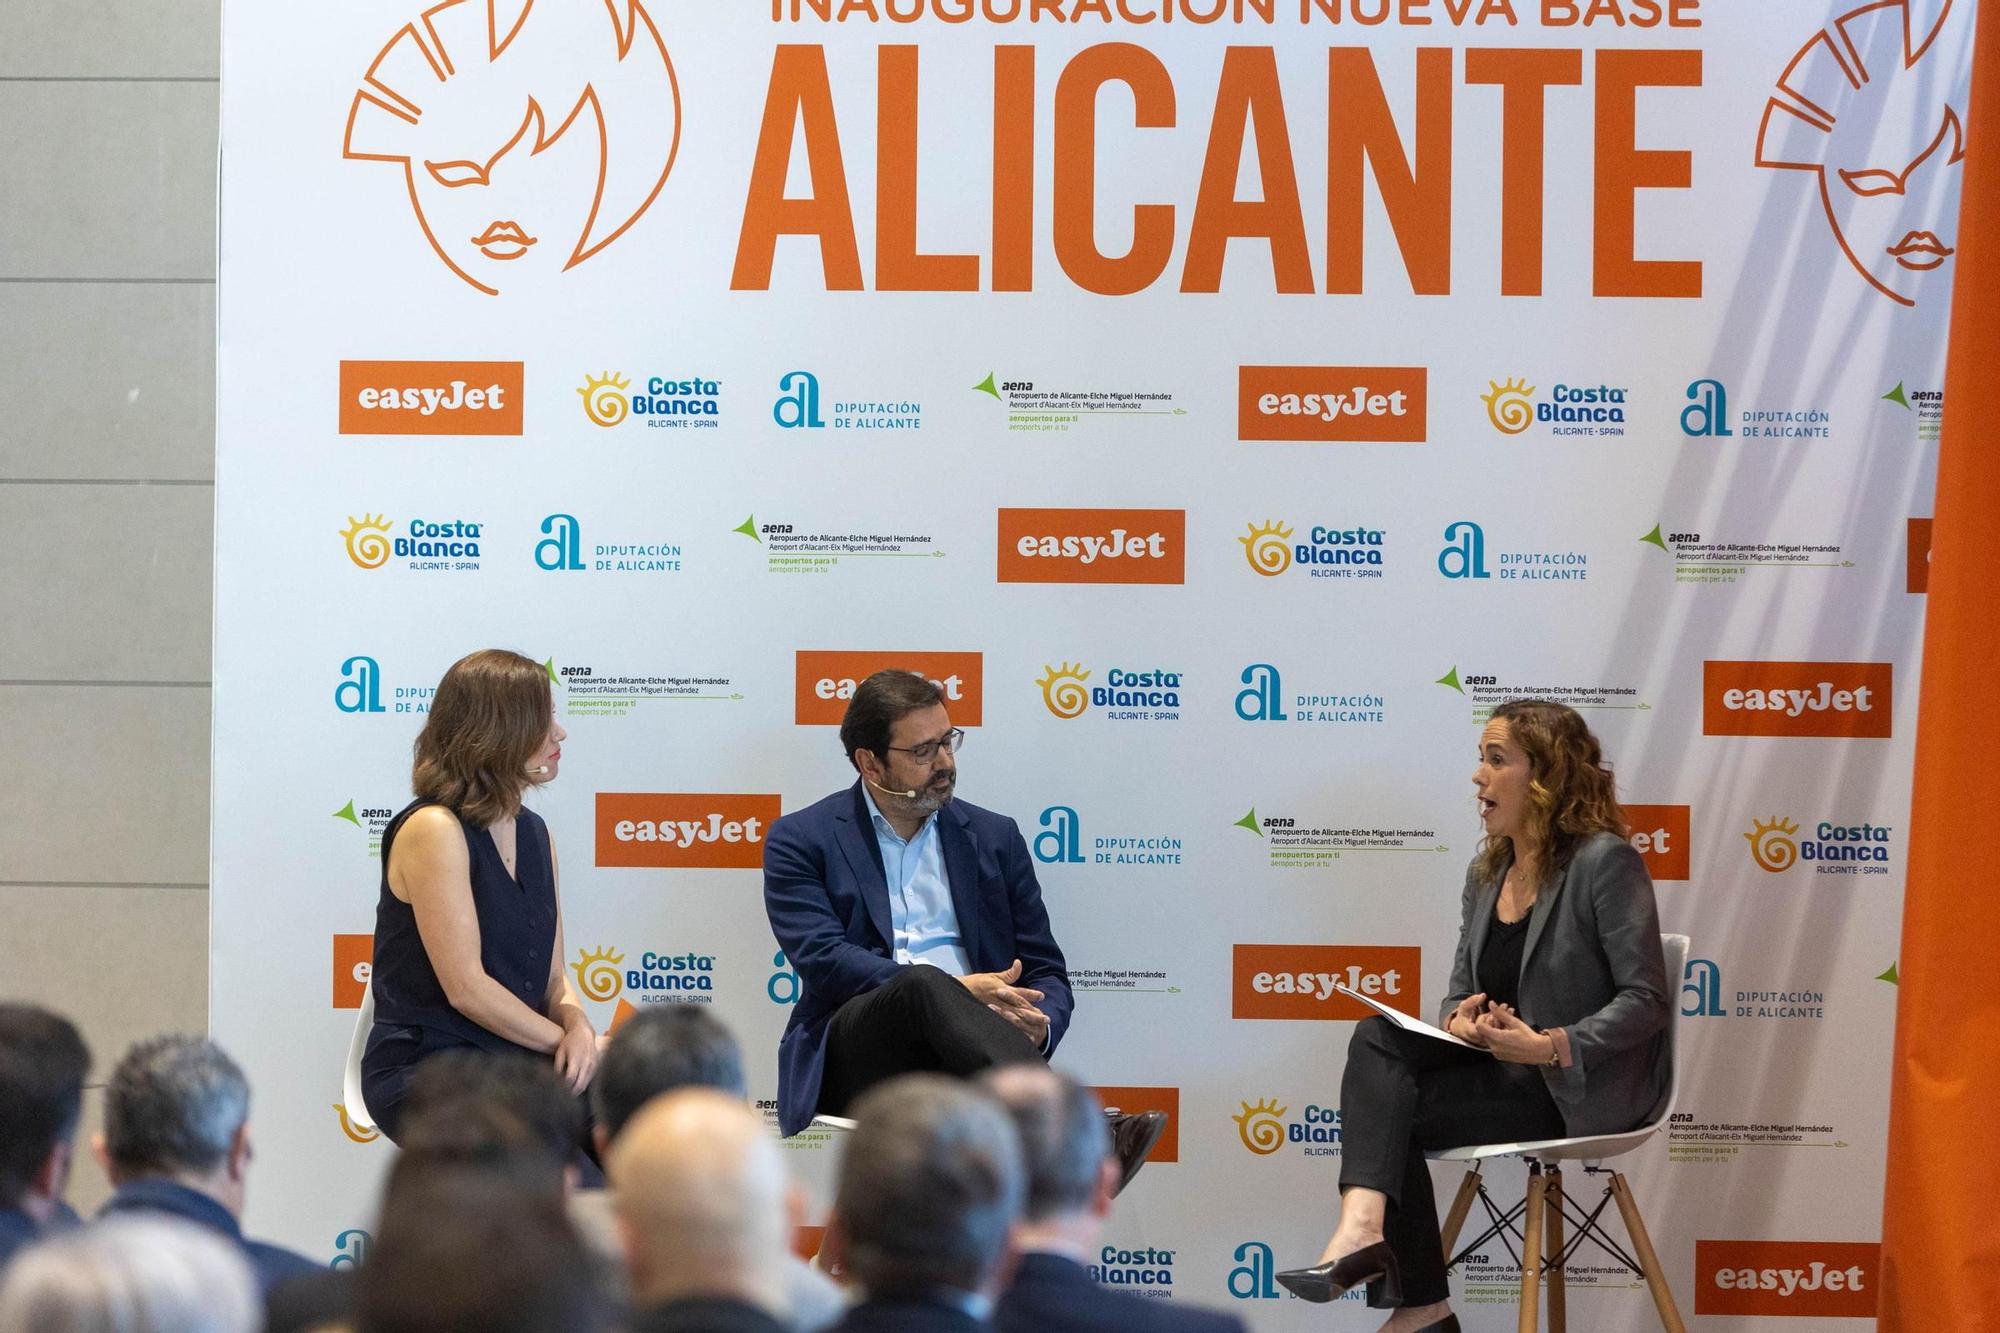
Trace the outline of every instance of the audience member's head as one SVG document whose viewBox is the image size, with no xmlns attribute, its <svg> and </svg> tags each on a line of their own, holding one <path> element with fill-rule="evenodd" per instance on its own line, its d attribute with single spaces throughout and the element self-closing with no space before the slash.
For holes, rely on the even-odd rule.
<svg viewBox="0 0 2000 1333">
<path fill-rule="evenodd" d="M 1009 1231 L 1019 1213 L 1024 1193 L 1017 1136 L 1007 1115 L 992 1099 L 962 1082 L 939 1075 L 913 1074 L 883 1082 L 860 1099 L 852 1112 L 857 1120 L 840 1165 L 832 1229 L 844 1266 L 872 1298 L 893 1298 L 946 1288 L 990 1295 L 1001 1280 Z"/>
<path fill-rule="evenodd" d="M 501 1174 L 475 1168 L 434 1166 L 406 1182 L 389 1196 L 365 1263 L 358 1269 L 356 1333 L 589 1333 L 610 1327 L 608 1311 L 596 1287 L 588 1256 L 567 1218 L 559 1197 L 544 1189 L 529 1189 Z"/>
<path fill-rule="evenodd" d="M 563 1189 L 581 1129 L 581 1112 L 575 1098 L 548 1061 L 469 1050 L 446 1051 L 423 1061 L 413 1074 L 400 1115 L 398 1174 L 411 1159 L 490 1169 L 523 1182 Z"/>
<path fill-rule="evenodd" d="M 637 1306 L 650 1307 L 698 1296 L 732 1297 L 764 1306 L 776 1313 L 782 1310 L 788 1237 L 798 1215 L 775 1140 L 742 1098 L 708 1088 L 685 1088 L 652 1100 L 627 1123 L 606 1161 Z"/>
<path fill-rule="evenodd" d="M 616 1138 L 633 1115 L 655 1096 L 684 1087 L 712 1088 L 743 1099 L 748 1096 L 740 1048 L 731 1033 L 704 1005 L 653 1005 L 628 1018 L 613 1034 L 599 1062 L 590 1090 L 600 1151 Z"/>
<path fill-rule="evenodd" d="M 90 1055 L 75 1027 L 57 1014 L 30 1005 L 0 1004 L 0 1211 L 20 1209 L 40 1222 L 61 1195 L 67 1180 Z"/>
<path fill-rule="evenodd" d="M 1011 1116 L 1020 1141 L 1026 1183 L 1023 1229 L 1087 1227 L 1093 1230 L 1108 1214 L 1120 1175 L 1102 1105 L 1090 1089 L 1073 1078 L 1036 1062 L 1001 1067 L 987 1074 L 981 1082 Z"/>
<path fill-rule="evenodd" d="M 162 1216 L 117 1216 L 36 1244 L 16 1255 L 0 1281 L 0 1333 L 254 1333 L 262 1327 L 262 1303 L 255 1280 L 239 1249 L 214 1231 Z"/>
<path fill-rule="evenodd" d="M 100 1154 L 114 1186 L 147 1177 L 166 1177 L 211 1195 L 235 1213 L 241 1214 L 251 1149 L 248 1128 L 250 1089 L 242 1071 L 226 1053 L 205 1038 L 174 1033 L 134 1044 L 115 1068 L 107 1085 Z"/>
</svg>

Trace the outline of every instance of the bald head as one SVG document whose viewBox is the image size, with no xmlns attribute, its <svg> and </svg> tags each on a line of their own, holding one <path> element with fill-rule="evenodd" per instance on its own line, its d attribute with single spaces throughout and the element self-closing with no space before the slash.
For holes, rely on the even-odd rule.
<svg viewBox="0 0 2000 1333">
<path fill-rule="evenodd" d="M 790 1219 L 785 1174 L 776 1142 L 742 1099 L 710 1089 L 690 1087 L 655 1098 L 630 1119 L 613 1144 L 606 1167 L 631 1268 L 635 1300 L 644 1307 L 697 1295 L 731 1295 L 768 1304 L 780 1301 Z"/>
</svg>

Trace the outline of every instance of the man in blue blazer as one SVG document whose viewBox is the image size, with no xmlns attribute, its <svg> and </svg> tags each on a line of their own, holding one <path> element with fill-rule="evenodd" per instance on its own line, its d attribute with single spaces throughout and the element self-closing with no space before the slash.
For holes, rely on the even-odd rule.
<svg viewBox="0 0 2000 1333">
<path fill-rule="evenodd" d="M 780 1044 L 779 1113 L 781 1133 L 796 1134 L 818 1113 L 839 1114 L 865 1089 L 899 1073 L 927 1070 L 966 1076 L 998 1065 L 1044 1059 L 1056 1049 L 1070 1021 L 1072 999 L 1063 956 L 1053 936 L 1027 847 L 1013 819 L 954 799 L 961 731 L 951 724 L 940 687 L 914 672 L 891 670 L 872 674 L 857 687 L 840 728 L 841 741 L 860 778 L 855 785 L 776 821 L 766 835 L 764 863 L 766 914 L 803 987 Z M 1120 1155 L 1133 1172 L 1164 1126 L 1164 1117 L 1150 1113 L 1113 1124 Z"/>
</svg>

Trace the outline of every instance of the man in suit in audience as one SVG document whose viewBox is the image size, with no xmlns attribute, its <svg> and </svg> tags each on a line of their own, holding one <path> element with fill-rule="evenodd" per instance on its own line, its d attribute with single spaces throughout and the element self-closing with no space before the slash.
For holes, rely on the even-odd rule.
<svg viewBox="0 0 2000 1333">
<path fill-rule="evenodd" d="M 632 1277 L 633 1333 L 786 1333 L 788 1238 L 802 1211 L 802 1198 L 788 1187 L 778 1145 L 744 1101 L 711 1089 L 688 1088 L 651 1100 L 619 1133 L 607 1160 L 618 1226 Z"/>
<path fill-rule="evenodd" d="M 1063 954 L 1056 943 L 1027 846 L 1013 819 L 954 799 L 963 731 L 952 724 L 941 687 L 913 671 L 883 670 L 860 682 L 844 715 L 839 738 L 859 778 L 853 786 L 775 821 L 765 837 L 764 876 L 767 917 L 803 987 L 781 1040 L 778 1101 L 781 1133 L 795 1135 L 817 1114 L 846 1115 L 853 1100 L 883 1079 L 918 1070 L 969 1076 L 1005 1063 L 1040 1062 L 1055 1051 L 1070 1021 L 1072 999 Z M 1162 1113 L 1119 1116 L 1111 1127 L 1125 1182 L 1135 1173 L 1166 1124 Z"/>
<path fill-rule="evenodd" d="M 861 1287 L 865 1298 L 836 1326 L 835 1333 L 962 1333 L 985 1328 L 1004 1277 L 1011 1227 L 1019 1215 L 1024 1189 L 1017 1136 L 1007 1115 L 994 1100 L 961 1081 L 932 1074 L 911 1074 L 889 1080 L 864 1095 L 855 1108 L 856 1125 L 845 1146 L 827 1238 L 829 1255 Z"/>
<path fill-rule="evenodd" d="M 105 1093 L 104 1130 L 95 1140 L 96 1153 L 116 1191 L 98 1216 L 161 1212 L 217 1231 L 240 1246 L 266 1293 L 284 1279 L 320 1272 L 321 1265 L 289 1250 L 243 1237 L 240 1227 L 252 1150 L 248 1124 L 250 1090 L 242 1071 L 226 1053 L 206 1039 L 185 1035 L 169 1035 L 143 1041 L 131 1048 L 113 1071 Z"/>
<path fill-rule="evenodd" d="M 1164 1298 L 1172 1293 L 1153 1287 L 1159 1298 L 1149 1299 L 1099 1286 L 1086 1267 L 1101 1257 L 1100 1245 L 1119 1173 L 1095 1094 L 1071 1077 L 1050 1069 L 1022 1065 L 993 1071 L 982 1082 L 1011 1116 L 1020 1139 L 1027 1186 L 1023 1215 L 1012 1235 L 1019 1262 L 1010 1286 L 1000 1299 L 994 1322 L 1001 1333 L 1086 1333 L 1091 1330 L 1128 1330 L 1132 1333 L 1242 1333 L 1243 1325 L 1236 1316 L 1190 1308 Z"/>
<path fill-rule="evenodd" d="M 27 1004 L 0 1004 L 0 1267 L 32 1240 L 75 1220 L 62 1200 L 70 1169 L 89 1053 L 75 1027 L 57 1014 Z"/>
</svg>

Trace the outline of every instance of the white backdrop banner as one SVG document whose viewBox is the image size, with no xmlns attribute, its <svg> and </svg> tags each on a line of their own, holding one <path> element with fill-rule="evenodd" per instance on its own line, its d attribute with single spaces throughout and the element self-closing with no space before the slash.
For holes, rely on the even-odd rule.
<svg viewBox="0 0 2000 1333">
<path fill-rule="evenodd" d="M 347 1124 L 336 1103 L 373 928 L 382 826 L 407 799 L 410 746 L 444 667 L 475 647 L 506 645 L 547 663 L 568 743 L 561 781 L 536 795 L 562 862 L 570 968 L 601 1027 L 629 1004 L 710 1003 L 745 1042 L 757 1098 L 775 1095 L 777 1040 L 799 986 L 765 924 L 758 866 L 768 823 L 851 780 L 833 728 L 854 679 L 899 664 L 945 680 L 966 745 L 961 794 L 1016 818 L 1032 849 L 1078 1000 L 1058 1061 L 1126 1105 L 1169 1108 L 1174 1129 L 1113 1216 L 1100 1277 L 1152 1297 L 1235 1308 L 1260 1330 L 1326 1326 L 1270 1278 L 1316 1254 L 1335 1212 L 1342 1058 L 1358 1006 L 1299 976 L 1339 977 L 1428 1016 L 1445 989 L 1464 867 L 1479 839 L 1468 783 L 1480 721 L 1504 697 L 1541 694 L 1583 708 L 1615 763 L 1667 927 L 1695 941 L 1677 999 L 1685 1054 L 1676 1123 L 1625 1163 L 1686 1315 L 1788 1314 L 1835 1329 L 1872 1311 L 1921 623 L 1974 6 L 1958 0 L 475 0 L 360 0 L 336 6 L 232 5 L 225 17 L 213 808 L 212 1026 L 253 1076 L 259 1149 L 249 1228 L 340 1264 L 364 1254 L 388 1146 Z M 1583 1259 L 1569 1299 L 1581 1327 L 1648 1328 L 1652 1305 L 1633 1275 Z M 1497 1241 L 1454 1274 L 1469 1328 L 1510 1328 L 1513 1259 Z M 823 1193 L 831 1145 L 808 1134 L 790 1156 Z"/>
</svg>

